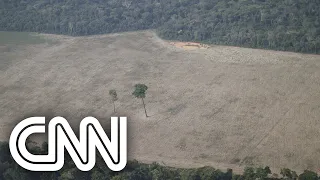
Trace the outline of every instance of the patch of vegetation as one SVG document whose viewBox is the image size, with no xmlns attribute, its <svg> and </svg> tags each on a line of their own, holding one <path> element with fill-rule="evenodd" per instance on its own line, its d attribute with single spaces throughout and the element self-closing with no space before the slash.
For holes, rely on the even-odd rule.
<svg viewBox="0 0 320 180">
<path fill-rule="evenodd" d="M 2 0 L 0 4 L 0 30 L 11 31 L 22 31 L 72 35 L 76 36 L 149 29 L 155 29 L 162 38 L 218 44 L 291 51 L 311 53 L 320 53 L 320 5 L 319 0 L 285 0 L 281 1 L 271 0 L 184 0 L 177 1 L 165 0 L 54 0 L 47 1 L 38 0 Z"/>
<path fill-rule="evenodd" d="M 206 166 L 206 167 L 187 169 L 168 167 L 162 166 L 156 163 L 150 164 L 145 164 L 135 161 L 129 161 L 123 171 L 119 172 L 112 172 L 106 165 L 100 156 L 97 157 L 96 166 L 91 171 L 83 172 L 78 170 L 69 156 L 66 156 L 64 168 L 56 172 L 34 172 L 28 171 L 20 167 L 13 159 L 10 154 L 8 142 L 0 142 L 0 179 L 9 180 L 110 180 L 186 180 L 255 180 L 259 179 L 274 180 L 282 179 L 291 180 L 318 180 L 318 177 L 316 173 L 311 171 L 306 171 L 298 176 L 295 172 L 288 169 L 282 169 L 281 172 L 282 178 L 278 178 L 272 177 L 270 167 L 260 168 L 247 167 L 242 175 L 236 174 L 233 173 L 232 169 L 229 169 L 225 172 Z M 48 144 L 44 143 L 41 147 L 35 146 L 35 143 L 29 141 L 27 147 L 32 154 L 47 154 Z"/>
<path fill-rule="evenodd" d="M 45 43 L 48 41 L 52 42 L 34 33 L 24 32 L 10 32 L 0 31 L 0 46 L 3 45 L 19 45 L 32 44 L 36 44 Z"/>
</svg>

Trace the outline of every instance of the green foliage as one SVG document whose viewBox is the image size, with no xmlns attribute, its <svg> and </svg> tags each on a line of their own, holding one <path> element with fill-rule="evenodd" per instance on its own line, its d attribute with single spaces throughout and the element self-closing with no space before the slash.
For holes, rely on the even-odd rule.
<svg viewBox="0 0 320 180">
<path fill-rule="evenodd" d="M 261 168 L 256 168 L 256 173 L 255 177 L 258 179 L 262 180 L 268 177 L 268 173 L 265 169 Z"/>
<path fill-rule="evenodd" d="M 22 32 L 10 32 L 0 31 L 0 46 L 3 45 L 13 45 L 11 46 L 18 45 L 35 44 L 39 44 L 47 42 L 52 43 L 54 42 L 50 40 L 47 40 L 44 38 L 40 36 L 37 36 L 36 33 Z M 1 10 L 1 6 L 0 8 Z"/>
<path fill-rule="evenodd" d="M 197 4 L 188 4 L 187 8 L 177 7 L 178 14 L 158 28 L 158 32 L 161 37 L 169 39 L 175 39 L 185 41 L 197 41 L 217 44 L 241 46 L 255 48 L 265 48 L 269 49 L 293 51 L 303 52 L 320 53 L 319 44 L 320 46 L 320 16 L 320 12 L 314 9 L 320 9 L 320 4 L 315 1 L 306 1 L 302 0 L 290 1 L 285 1 L 243 0 L 239 1 L 229 0 L 222 0 L 214 1 L 201 0 Z"/>
<path fill-rule="evenodd" d="M 137 84 L 133 87 L 135 87 L 135 89 L 133 93 L 131 94 L 133 95 L 137 98 L 145 98 L 146 94 L 146 92 L 148 88 L 146 85 L 142 84 Z"/>
<path fill-rule="evenodd" d="M 272 173 L 269 167 L 270 166 L 266 166 L 264 169 L 267 174 L 271 174 Z"/>
<path fill-rule="evenodd" d="M 244 171 L 244 174 L 243 175 L 245 180 L 250 180 L 255 179 L 255 175 L 254 168 L 250 167 L 246 167 Z"/>
<path fill-rule="evenodd" d="M 11 158 L 7 156 L 9 151 L 8 143 L 4 142 L 0 142 L 0 179 L 9 180 L 108 180 L 106 179 L 115 180 L 260 180 L 265 179 L 276 180 L 279 178 L 269 178 L 268 176 L 271 172 L 269 167 L 261 168 L 253 168 L 251 167 L 245 168 L 243 175 L 234 174 L 230 168 L 225 172 L 207 166 L 205 167 L 189 169 L 182 169 L 162 166 L 156 163 L 153 163 L 149 165 L 140 163 L 135 160 L 128 162 L 124 170 L 120 172 L 112 172 L 106 165 L 101 156 L 97 156 L 96 165 L 91 171 L 87 172 L 79 171 L 74 164 L 70 157 L 66 156 L 65 164 L 63 168 L 56 172 L 33 172 L 25 170 L 15 163 Z M 284 179 L 293 180 L 297 179 L 302 180 L 318 180 L 318 177 L 316 173 L 311 171 L 305 171 L 298 177 L 294 171 L 285 168 L 280 171 Z M 30 151 L 42 154 L 47 154 L 47 145 L 45 142 L 41 148 L 36 146 L 31 142 L 32 146 L 29 145 Z"/>
<path fill-rule="evenodd" d="M 171 168 L 160 166 L 159 164 L 155 163 L 154 163 L 150 165 L 149 168 L 151 175 L 151 176 L 153 180 L 157 180 L 172 179 L 172 180 L 179 179 L 179 173 Z"/>
<path fill-rule="evenodd" d="M 301 180 L 317 180 L 319 179 L 317 173 L 307 170 L 306 170 L 301 174 L 300 174 L 298 179 Z"/>
<path fill-rule="evenodd" d="M 282 178 L 289 179 L 297 179 L 297 173 L 296 172 L 291 170 L 287 168 L 283 168 L 282 170 L 281 168 L 280 174 L 284 177 Z"/>
<path fill-rule="evenodd" d="M 127 180 L 128 179 L 127 175 L 123 174 L 118 175 L 114 176 L 110 179 L 113 180 Z"/>
<path fill-rule="evenodd" d="M 163 38 L 187 41 L 195 41 L 218 44 L 291 51 L 314 53 L 320 53 L 320 5 L 319 0 L 237 0 L 185 0 L 181 1 L 161 0 L 118 0 L 46 0 L 5 0 L 0 2 L 0 30 L 13 31 L 26 31 L 73 35 L 88 35 L 148 29 L 157 29 L 158 34 Z"/>
<path fill-rule="evenodd" d="M 145 116 L 148 117 L 145 105 L 143 98 L 144 99 L 146 95 L 146 92 L 148 88 L 146 85 L 142 84 L 136 84 L 135 87 L 135 89 L 133 93 L 131 94 L 133 95 L 137 98 L 141 98 L 143 105 L 145 113 Z"/>
<path fill-rule="evenodd" d="M 182 170 L 180 174 L 181 180 L 201 180 L 200 176 L 197 172 L 197 171 L 193 169 L 194 170 L 183 169 L 185 170 Z"/>
<path fill-rule="evenodd" d="M 128 180 L 138 180 L 136 179 L 143 180 L 152 180 L 152 175 L 147 166 L 139 166 L 139 167 L 135 169 L 131 172 L 130 173 L 128 176 Z"/>
<path fill-rule="evenodd" d="M 87 172 L 83 172 L 79 170 L 75 167 L 68 169 L 64 169 L 64 171 L 62 171 L 60 177 L 57 179 L 62 180 L 75 180 L 73 179 L 82 180 L 86 180 L 91 178 L 90 175 L 91 174 Z"/>
<path fill-rule="evenodd" d="M 204 168 L 199 168 L 197 172 L 197 174 L 199 174 L 200 179 L 205 180 L 210 180 L 215 178 L 216 174 L 216 170 L 214 168 L 210 167 L 202 167 Z"/>
<path fill-rule="evenodd" d="M 2 163 L 7 162 L 11 163 L 12 161 L 12 160 L 9 148 L 9 143 L 7 142 L 0 142 L 0 162 Z"/>
<path fill-rule="evenodd" d="M 57 178 L 57 173 L 55 172 L 44 172 L 40 174 L 40 180 L 56 180 Z"/>
<path fill-rule="evenodd" d="M 105 166 L 95 166 L 92 170 L 91 176 L 91 180 L 95 180 L 110 179 L 112 176 L 112 172 Z M 96 164 L 102 164 L 103 162 L 99 162 Z M 99 160 L 101 161 L 101 159 L 97 159 Z"/>
<path fill-rule="evenodd" d="M 31 175 L 27 173 L 28 172 L 24 170 L 16 164 L 14 165 L 13 166 L 8 168 L 2 175 L 4 178 L 4 179 L 9 180 L 22 180 L 20 179 L 27 180 L 31 180 Z"/>
<path fill-rule="evenodd" d="M 260 180 L 266 179 L 271 172 L 270 168 L 267 166 L 264 168 L 260 168 L 262 167 L 255 168 L 249 167 L 245 168 L 244 174 L 243 175 L 245 180 L 255 179 Z"/>
</svg>

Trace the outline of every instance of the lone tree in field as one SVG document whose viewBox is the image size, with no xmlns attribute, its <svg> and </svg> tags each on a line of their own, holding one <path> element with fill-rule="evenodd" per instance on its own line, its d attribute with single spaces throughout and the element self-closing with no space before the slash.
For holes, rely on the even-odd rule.
<svg viewBox="0 0 320 180">
<path fill-rule="evenodd" d="M 143 105 L 145 112 L 146 117 L 148 117 L 144 101 L 145 95 L 146 97 L 146 92 L 148 88 L 145 84 L 137 84 L 133 87 L 135 87 L 135 89 L 133 93 L 131 94 L 133 95 L 137 98 L 141 98 L 142 100 Z"/>
<path fill-rule="evenodd" d="M 116 112 L 115 103 L 115 101 L 119 100 L 118 99 L 116 90 L 110 90 L 109 92 L 109 96 L 110 95 L 113 102 L 114 112 Z"/>
</svg>

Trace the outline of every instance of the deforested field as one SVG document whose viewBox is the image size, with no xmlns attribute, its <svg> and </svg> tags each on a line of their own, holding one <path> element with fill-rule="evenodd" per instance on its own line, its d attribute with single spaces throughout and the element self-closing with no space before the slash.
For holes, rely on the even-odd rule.
<svg viewBox="0 0 320 180">
<path fill-rule="evenodd" d="M 210 165 L 222 169 L 231 168 L 235 169 L 247 166 L 269 166 L 275 169 L 286 167 L 299 171 L 306 169 L 317 171 L 320 167 L 320 55 L 312 55 L 222 46 L 212 46 L 206 49 L 190 49 L 174 47 L 172 43 L 161 40 L 151 31 L 143 31 L 116 34 L 82 37 L 72 37 L 53 35 L 39 35 L 45 40 L 38 43 L 9 44 L 0 42 L 0 140 L 7 140 L 13 127 L 20 121 L 30 116 L 46 116 L 48 120 L 55 116 L 63 116 L 75 126 L 86 116 L 94 116 L 106 125 L 111 116 L 128 116 L 128 143 L 129 158 L 147 162 L 155 161 L 165 165 L 183 167 Z M 137 83 L 144 83 L 149 87 L 145 101 L 150 118 L 145 118 L 141 100 L 132 97 L 133 87 Z M 117 113 L 113 114 L 113 106 L 108 93 L 109 89 L 117 89 L 119 99 L 116 103 Z"/>
</svg>

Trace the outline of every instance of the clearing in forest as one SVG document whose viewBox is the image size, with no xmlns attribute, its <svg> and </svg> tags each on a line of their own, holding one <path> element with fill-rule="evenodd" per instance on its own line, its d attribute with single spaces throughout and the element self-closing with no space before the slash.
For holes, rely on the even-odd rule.
<svg viewBox="0 0 320 180">
<path fill-rule="evenodd" d="M 320 122 L 320 56 L 294 53 L 262 50 L 223 46 L 213 46 L 207 49 L 198 48 L 191 51 L 186 51 L 160 39 L 152 31 L 143 31 L 84 37 L 72 37 L 52 35 L 40 35 L 46 39 L 50 39 L 57 43 L 44 42 L 23 44 L 14 46 L 1 43 L 0 76 L 0 140 L 7 140 L 12 129 L 23 118 L 34 116 L 45 116 L 49 119 L 54 116 L 64 116 L 77 128 L 81 119 L 87 116 L 94 116 L 106 125 L 111 115 L 128 116 L 129 122 L 128 143 L 129 157 L 145 162 L 155 161 L 168 165 L 184 167 L 208 165 L 223 169 L 230 168 L 235 169 L 249 165 L 268 166 L 278 169 L 285 167 L 297 170 L 309 169 L 316 170 L 320 167 Z M 132 97 L 134 84 L 143 83 L 149 87 L 145 98 L 146 108 L 150 117 L 146 119 L 140 99 Z M 118 99 L 115 104 L 118 113 L 114 114 L 113 103 L 108 94 L 111 89 L 116 89 Z M 178 47 L 193 46 L 202 47 L 199 44 L 174 43 Z"/>
</svg>

